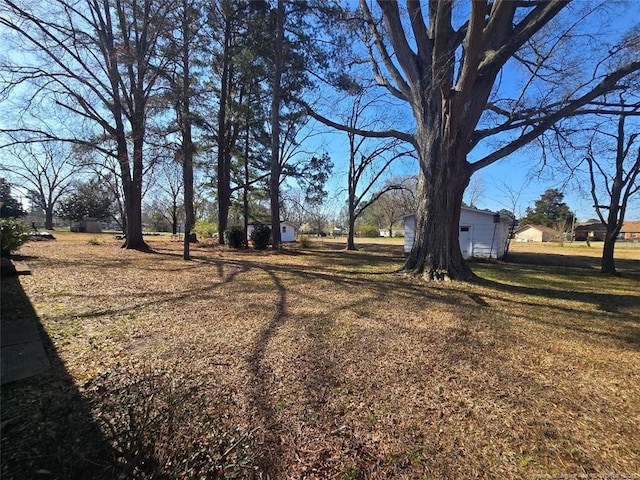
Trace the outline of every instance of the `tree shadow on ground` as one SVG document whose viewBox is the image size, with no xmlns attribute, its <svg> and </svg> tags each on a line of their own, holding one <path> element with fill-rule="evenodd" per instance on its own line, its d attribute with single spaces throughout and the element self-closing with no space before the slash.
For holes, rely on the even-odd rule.
<svg viewBox="0 0 640 480">
<path fill-rule="evenodd" d="M 599 272 L 599 259 L 585 256 L 568 256 L 552 254 L 528 253 L 509 256 L 509 262 L 499 262 L 498 268 L 492 269 L 491 278 L 480 278 L 477 285 L 490 289 L 493 293 L 482 292 L 479 296 L 488 306 L 501 298 L 509 299 L 522 306 L 524 311 L 538 306 L 547 312 L 556 311 L 560 316 L 542 314 L 530 320 L 557 328 L 610 338 L 637 349 L 640 343 L 640 290 L 633 291 L 633 282 L 640 280 L 640 260 L 621 260 L 625 272 L 618 276 L 622 281 L 610 276 L 610 285 L 619 285 L 619 289 L 611 290 L 602 287 L 604 278 Z M 594 321 L 583 321 L 575 304 L 583 304 L 590 311 L 588 315 Z M 602 328 L 606 323 L 613 328 Z M 477 271 L 484 270 L 478 265 Z"/>
<path fill-rule="evenodd" d="M 628 294 L 620 294 L 604 292 L 588 292 L 547 287 L 533 286 L 515 285 L 487 279 L 479 279 L 479 285 L 493 289 L 498 292 L 502 292 L 526 296 L 527 298 L 536 297 L 565 301 L 574 301 L 593 305 L 597 311 L 612 313 L 620 313 L 627 309 L 637 307 L 640 300 L 640 295 Z M 640 322 L 640 315 L 627 314 L 627 318 L 636 322 Z"/>
<path fill-rule="evenodd" d="M 565 267 L 587 269 L 599 271 L 601 267 L 601 258 L 592 256 L 568 254 L 557 253 L 521 252 L 515 253 L 509 252 L 505 260 L 509 263 L 531 265 Z M 615 258 L 615 262 L 616 268 L 621 276 L 633 278 L 640 280 L 640 260 Z"/>
<path fill-rule="evenodd" d="M 102 435 L 99 427 L 92 418 L 90 405 L 82 396 L 57 353 L 51 340 L 43 329 L 38 316 L 21 284 L 18 276 L 1 278 L 2 301 L 1 320 L 6 328 L 8 321 L 33 321 L 37 326 L 52 367 L 47 373 L 4 384 L 1 391 L 2 405 L 2 432 L 1 436 L 2 456 L 2 479 L 46 478 L 75 479 L 108 479 L 117 477 L 116 464 L 108 443 Z"/>
</svg>

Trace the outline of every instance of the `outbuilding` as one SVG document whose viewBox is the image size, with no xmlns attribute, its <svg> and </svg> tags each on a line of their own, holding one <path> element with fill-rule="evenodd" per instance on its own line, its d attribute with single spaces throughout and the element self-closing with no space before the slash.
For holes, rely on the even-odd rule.
<svg viewBox="0 0 640 480">
<path fill-rule="evenodd" d="M 514 232 L 514 237 L 517 242 L 545 242 L 560 241 L 560 234 L 552 228 L 541 225 L 532 225 L 534 224 L 521 227 Z"/>
<path fill-rule="evenodd" d="M 281 242 L 286 243 L 295 241 L 295 226 L 291 223 L 287 221 L 280 221 L 281 237 Z M 254 224 L 249 224 L 247 230 L 247 234 L 248 240 L 254 227 Z M 270 224 L 267 225 L 271 228 Z"/>
<path fill-rule="evenodd" d="M 459 228 L 459 239 L 461 251 L 464 258 L 503 258 L 507 252 L 512 218 L 496 213 L 463 206 L 461 210 Z M 414 242 L 416 219 L 415 214 L 410 214 L 400 217 L 404 222 L 404 251 L 407 255 L 411 251 Z"/>
</svg>

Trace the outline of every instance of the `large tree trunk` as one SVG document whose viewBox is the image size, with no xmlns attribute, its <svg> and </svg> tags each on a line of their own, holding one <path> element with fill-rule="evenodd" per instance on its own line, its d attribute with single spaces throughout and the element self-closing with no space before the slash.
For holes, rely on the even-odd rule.
<svg viewBox="0 0 640 480">
<path fill-rule="evenodd" d="M 191 86 L 189 57 L 190 51 L 189 47 L 190 31 L 190 25 L 188 15 L 188 2 L 185 0 L 182 5 L 183 10 L 182 17 L 182 32 L 183 36 L 182 55 L 182 61 L 183 71 L 181 99 L 182 101 L 180 118 L 181 122 L 182 138 L 183 179 L 184 191 L 185 229 L 184 235 L 183 254 L 183 260 L 190 260 L 190 243 L 197 241 L 195 233 L 191 233 L 195 223 L 194 206 L 194 176 L 193 161 L 194 147 L 192 139 L 191 114 L 190 111 L 190 84 Z"/>
<path fill-rule="evenodd" d="M 275 27 L 274 58 L 274 67 L 272 82 L 271 123 L 272 132 L 271 145 L 271 159 L 270 180 L 269 184 L 270 190 L 271 225 L 272 235 L 272 244 L 274 249 L 278 249 L 281 243 L 280 220 L 280 179 L 281 175 L 280 154 L 280 110 L 282 97 L 281 86 L 281 81 L 283 70 L 284 25 L 285 17 L 283 0 L 278 0 L 275 17 L 276 23 Z"/>
<path fill-rule="evenodd" d="M 477 278 L 462 256 L 459 241 L 459 225 L 463 194 L 469 182 L 472 171 L 464 155 L 463 149 L 454 142 L 450 142 L 430 132 L 419 128 L 416 137 L 421 168 L 418 185 L 418 206 L 416 214 L 416 227 L 414 244 L 403 270 L 411 274 L 423 276 L 428 281 L 454 280 L 471 281 Z"/>
<path fill-rule="evenodd" d="M 143 145 L 141 132 L 134 133 L 134 156 L 133 169 L 131 169 L 129 160 L 126 136 L 123 129 L 119 129 L 118 142 L 118 156 L 121 172 L 124 199 L 125 221 L 126 227 L 124 231 L 127 238 L 121 248 L 149 251 L 149 247 L 143 239 L 142 228 L 142 147 Z"/>
<path fill-rule="evenodd" d="M 614 255 L 615 242 L 617 234 L 613 235 L 608 231 L 605 239 L 601 261 L 601 273 L 609 275 L 614 275 L 617 273 L 615 268 Z"/>
<path fill-rule="evenodd" d="M 218 144 L 217 163 L 218 211 L 218 241 L 221 246 L 225 244 L 224 234 L 227 229 L 231 194 L 230 181 L 230 163 L 228 160 L 229 156 L 227 151 L 228 145 L 228 138 L 227 140 L 228 128 L 227 110 L 230 85 L 231 42 L 232 40 L 231 19 L 227 16 L 225 25 L 224 44 L 222 61 L 221 89 L 220 93 L 218 117 L 217 146 Z"/>
<path fill-rule="evenodd" d="M 49 230 L 53 230 L 53 204 L 51 204 L 45 208 L 45 229 Z"/>
<path fill-rule="evenodd" d="M 250 172 L 249 166 L 250 146 L 250 107 L 247 109 L 248 115 L 245 121 L 245 132 L 244 155 L 244 177 L 243 200 L 243 224 L 244 240 L 248 239 L 249 209 L 249 200 L 248 196 L 249 192 Z M 250 106 L 251 95 L 249 92 L 248 98 L 248 102 Z"/>
<path fill-rule="evenodd" d="M 354 235 L 355 237 L 356 207 L 356 192 L 357 182 L 355 168 L 355 157 L 356 153 L 354 143 L 355 141 L 354 136 L 350 134 L 349 136 L 350 148 L 350 155 L 348 181 L 348 225 L 347 242 L 346 249 L 352 251 L 358 250 L 356 249 Z"/>
<path fill-rule="evenodd" d="M 148 251 L 149 247 L 144 240 L 142 231 L 141 198 L 141 181 L 132 181 L 128 179 L 124 181 L 126 221 L 126 240 L 122 248 L 144 251 Z"/>
<path fill-rule="evenodd" d="M 171 221 L 172 235 L 177 235 L 178 231 L 178 217 L 177 206 L 174 200 L 174 203 L 172 207 L 171 216 Z"/>
<path fill-rule="evenodd" d="M 347 242 L 346 249 L 352 251 L 357 250 L 355 243 L 355 217 L 354 213 L 350 210 L 349 212 L 348 225 Z"/>
<path fill-rule="evenodd" d="M 601 274 L 616 275 L 614 255 L 615 243 L 622 227 L 623 220 L 619 220 L 620 212 L 619 201 L 620 203 L 620 188 L 616 188 L 615 181 L 611 197 L 611 207 L 609 210 L 606 226 L 606 233 L 601 262 Z"/>
</svg>

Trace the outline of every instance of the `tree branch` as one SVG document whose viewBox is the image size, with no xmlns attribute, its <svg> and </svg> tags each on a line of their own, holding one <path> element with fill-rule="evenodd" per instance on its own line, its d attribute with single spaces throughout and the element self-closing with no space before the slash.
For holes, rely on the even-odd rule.
<svg viewBox="0 0 640 480">
<path fill-rule="evenodd" d="M 608 75 L 597 85 L 591 90 L 575 100 L 568 102 L 565 106 L 550 114 L 544 117 L 537 119 L 536 124 L 529 132 L 524 134 L 514 141 L 475 162 L 471 163 L 472 170 L 476 171 L 514 152 L 518 149 L 527 144 L 542 134 L 559 120 L 571 115 L 581 107 L 587 105 L 592 101 L 615 88 L 617 82 L 626 76 L 632 73 L 640 70 L 640 61 L 635 61 L 616 71 Z M 473 145 L 478 142 L 472 142 Z"/>
<path fill-rule="evenodd" d="M 330 127 L 343 131 L 369 138 L 395 138 L 411 144 L 415 147 L 416 143 L 415 136 L 411 134 L 392 129 L 391 130 L 377 131 L 364 130 L 357 128 L 341 124 L 331 120 L 316 112 L 310 105 L 300 98 L 294 98 L 294 101 L 305 108 L 307 114 L 316 120 Z"/>
</svg>

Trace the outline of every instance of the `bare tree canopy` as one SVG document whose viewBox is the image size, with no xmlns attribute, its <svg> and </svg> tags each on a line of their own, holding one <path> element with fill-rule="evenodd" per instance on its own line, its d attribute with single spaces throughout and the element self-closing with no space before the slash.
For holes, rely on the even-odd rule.
<svg viewBox="0 0 640 480">
<path fill-rule="evenodd" d="M 0 9 L 0 24 L 14 39 L 18 55 L 10 55 L 2 69 L 4 73 L 2 94 L 19 93 L 23 98 L 25 112 L 36 108 L 42 102 L 47 102 L 65 112 L 82 128 L 82 135 L 62 137 L 56 124 L 50 124 L 47 129 L 36 128 L 20 119 L 14 129 L 29 133 L 34 141 L 58 140 L 83 144 L 115 158 L 119 164 L 127 217 L 126 248 L 147 249 L 142 236 L 141 210 L 144 170 L 144 150 L 147 116 L 159 84 L 159 77 L 168 60 L 161 47 L 172 27 L 168 22 L 177 0 L 136 0 L 112 1 L 84 0 L 76 2 L 61 0 L 40 3 L 16 0 L 4 0 Z"/>
<path fill-rule="evenodd" d="M 71 179 L 77 172 L 77 167 L 73 162 L 72 152 L 68 145 L 58 143 L 48 142 L 43 144 L 19 143 L 14 144 L 10 149 L 5 150 L 4 155 L 10 155 L 10 161 L 0 167 L 0 171 L 16 179 L 26 188 L 32 205 L 45 213 L 45 229 L 53 229 L 53 218 L 56 205 L 60 199 L 71 185 Z"/>
<path fill-rule="evenodd" d="M 400 2 L 379 0 L 374 3 L 360 0 L 365 42 L 376 81 L 392 96 L 407 103 L 415 120 L 415 132 L 404 132 L 414 145 L 419 156 L 420 174 L 415 245 L 404 267 L 407 272 L 433 280 L 451 279 L 468 280 L 476 278 L 462 257 L 458 242 L 459 218 L 463 195 L 473 173 L 512 153 L 541 135 L 561 119 L 597 108 L 597 102 L 604 94 L 621 86 L 630 75 L 640 69 L 640 62 L 634 56 L 626 56 L 628 46 L 623 39 L 595 35 L 595 16 L 608 6 L 556 0 L 520 2 L 506 1 L 477 1 L 470 4 L 436 0 L 425 4 L 415 1 Z"/>
<path fill-rule="evenodd" d="M 606 233 L 600 272 L 607 274 L 616 274 L 614 255 L 615 244 L 623 226 L 630 201 L 640 190 L 640 126 L 634 116 L 640 112 L 640 102 L 626 107 L 621 96 L 622 105 L 618 111 L 617 117 L 602 120 L 593 128 L 584 159 L 588 166 L 591 194 L 598 217 L 606 229 Z"/>
</svg>

